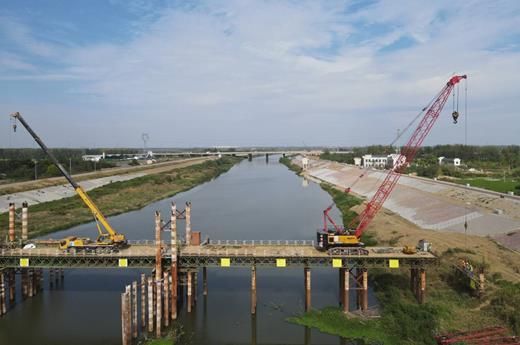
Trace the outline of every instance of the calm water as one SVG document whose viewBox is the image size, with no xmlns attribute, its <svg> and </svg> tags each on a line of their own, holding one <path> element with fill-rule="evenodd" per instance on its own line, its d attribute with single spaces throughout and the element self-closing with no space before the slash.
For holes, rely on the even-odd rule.
<svg viewBox="0 0 520 345">
<path fill-rule="evenodd" d="M 213 239 L 315 239 L 315 231 L 321 224 L 322 210 L 331 203 L 331 197 L 313 182 L 304 187 L 303 180 L 278 162 L 278 157 L 271 157 L 268 164 L 264 158 L 256 158 L 252 162 L 244 161 L 219 178 L 174 197 L 181 210 L 186 201 L 192 201 L 192 228 Z M 250 270 L 239 268 L 208 268 L 208 297 L 204 298 L 200 287 L 198 301 L 194 312 L 189 316 L 181 306 L 180 318 L 191 337 L 190 344 L 351 344 L 351 342 L 286 322 L 285 318 L 304 312 L 303 269 L 257 269 L 257 287 L 258 305 L 256 318 L 250 315 Z M 94 269 L 90 270 L 67 270 L 63 287 L 50 289 L 46 276 L 44 292 L 17 305 L 0 320 L 0 344 L 48 345 L 95 344 L 120 344 L 120 294 L 126 284 L 139 279 L 140 270 Z M 156 209 L 169 216 L 170 199 L 157 202 L 140 210 L 109 218 L 111 224 L 130 239 L 152 239 L 154 226 L 153 214 Z M 315 309 L 338 304 L 338 271 L 331 269 L 312 269 L 312 304 Z M 72 234 L 95 238 L 96 232 L 93 224 L 85 224 L 51 236 L 57 238 Z M 333 209 L 332 216 L 339 220 L 338 209 Z M 369 293 L 369 305 L 377 303 Z M 184 221 L 179 221 L 179 229 L 184 230 Z M 355 296 L 351 293 L 351 307 Z M 203 282 L 199 275 L 199 285 Z"/>
</svg>

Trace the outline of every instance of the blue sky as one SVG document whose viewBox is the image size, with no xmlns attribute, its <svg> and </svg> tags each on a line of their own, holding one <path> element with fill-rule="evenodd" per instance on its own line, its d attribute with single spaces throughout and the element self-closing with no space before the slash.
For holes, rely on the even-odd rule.
<svg viewBox="0 0 520 345">
<path fill-rule="evenodd" d="M 13 135 L 9 130 L 8 113 L 19 110 L 51 146 L 140 146 L 142 132 L 150 133 L 149 145 L 159 147 L 233 145 L 317 145 L 344 146 L 391 143 L 398 128 L 403 128 L 440 89 L 453 73 L 468 73 L 468 142 L 478 144 L 519 144 L 520 120 L 517 108 L 520 85 L 520 1 L 155 1 L 120 0 L 64 1 L 0 1 L 0 115 L 0 147 L 35 146 L 23 130 Z M 463 125 L 455 126 L 450 122 L 450 102 L 426 143 L 460 143 L 464 141 Z"/>
</svg>

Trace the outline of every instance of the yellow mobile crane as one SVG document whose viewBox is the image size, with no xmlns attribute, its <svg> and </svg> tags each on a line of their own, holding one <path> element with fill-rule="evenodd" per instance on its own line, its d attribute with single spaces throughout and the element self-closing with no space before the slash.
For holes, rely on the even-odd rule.
<svg viewBox="0 0 520 345">
<path fill-rule="evenodd" d="M 68 237 L 60 241 L 60 249 L 70 251 L 82 250 L 89 251 L 112 251 L 126 245 L 126 239 L 124 235 L 116 232 L 99 209 L 86 193 L 81 186 L 76 183 L 72 177 L 63 167 L 43 142 L 27 123 L 18 111 L 10 115 L 14 118 L 13 128 L 16 133 L 16 119 L 22 124 L 62 174 L 72 186 L 83 202 L 90 210 L 94 216 L 99 234 L 95 242 L 87 238 Z"/>
</svg>

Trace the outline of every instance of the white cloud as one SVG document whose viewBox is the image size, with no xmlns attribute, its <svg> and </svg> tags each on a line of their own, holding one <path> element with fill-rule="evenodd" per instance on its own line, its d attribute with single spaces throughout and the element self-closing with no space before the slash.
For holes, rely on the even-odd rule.
<svg viewBox="0 0 520 345">
<path fill-rule="evenodd" d="M 516 98 L 520 83 L 516 71 L 520 64 L 520 52 L 512 50 L 489 49 L 497 40 L 512 33 L 518 34 L 519 7 L 515 1 L 492 2 L 408 2 L 382 1 L 356 12 L 347 13 L 348 4 L 341 2 L 244 2 L 240 1 L 208 2 L 192 8 L 166 8 L 157 20 L 144 26 L 133 40 L 123 45 L 106 43 L 66 49 L 60 48 L 59 61 L 64 67 L 44 73 L 33 72 L 3 78 L 19 78 L 77 81 L 69 91 L 78 97 L 85 96 L 94 112 L 103 111 L 105 126 L 117 126 L 122 132 L 99 140 L 99 145 L 110 145 L 127 140 L 128 144 L 138 144 L 139 131 L 149 132 L 155 144 L 165 146 L 227 144 L 233 145 L 306 144 L 350 145 L 391 142 L 397 127 L 404 127 L 419 109 L 441 88 L 452 72 L 469 74 L 471 115 L 475 125 L 470 127 L 474 142 L 518 143 L 519 120 L 504 124 L 500 119 L 514 119 Z M 21 45 L 33 53 L 45 56 L 56 56 L 45 42 L 34 41 L 25 29 L 19 27 L 9 34 Z M 429 142 L 462 142 L 461 131 L 443 120 Z M 414 46 L 384 53 L 379 50 L 407 36 L 418 42 Z M 389 28 L 384 32 L 370 32 L 371 24 Z M 357 43 L 355 39 L 363 29 L 367 38 Z"/>
</svg>

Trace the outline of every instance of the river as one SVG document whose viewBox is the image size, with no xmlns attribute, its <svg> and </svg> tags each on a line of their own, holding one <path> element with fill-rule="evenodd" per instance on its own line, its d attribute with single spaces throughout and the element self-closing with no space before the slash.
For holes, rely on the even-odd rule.
<svg viewBox="0 0 520 345">
<path fill-rule="evenodd" d="M 130 239 L 154 239 L 154 211 L 158 210 L 168 219 L 171 200 L 175 200 L 180 210 L 186 201 L 192 201 L 192 230 L 202 232 L 202 238 L 250 240 L 255 239 L 314 239 L 316 229 L 322 225 L 322 211 L 332 202 L 330 196 L 314 183 L 304 184 L 302 179 L 278 162 L 278 157 L 270 157 L 268 163 L 264 157 L 243 161 L 216 179 L 168 199 L 153 203 L 140 210 L 110 217 L 111 224 Z M 258 268 L 257 273 L 257 286 L 258 304 L 256 317 L 250 317 L 250 270 L 241 268 L 208 268 L 208 296 L 204 299 L 200 285 L 203 281 L 199 275 L 199 297 L 194 311 L 189 316 L 181 306 L 180 319 L 192 345 L 215 344 L 353 344 L 346 340 L 286 322 L 286 318 L 304 312 L 303 269 L 273 269 Z M 94 269 L 84 270 L 65 270 L 64 285 L 50 289 L 47 275 L 45 279 L 45 290 L 33 298 L 18 304 L 0 320 L 0 344 L 47 345 L 114 345 L 121 344 L 120 295 L 126 284 L 139 279 L 140 269 Z M 338 272 L 332 269 L 312 269 L 312 307 L 317 308 L 338 304 Z M 60 238 L 71 234 L 96 238 L 95 224 L 88 223 L 54 234 L 49 237 Z M 334 207 L 330 215 L 336 219 L 340 219 L 338 210 Z M 185 223 L 181 219 L 177 225 L 183 235 Z M 369 305 L 376 303 L 370 290 Z M 351 306 L 355 305 L 355 294 L 351 294 Z"/>
</svg>

